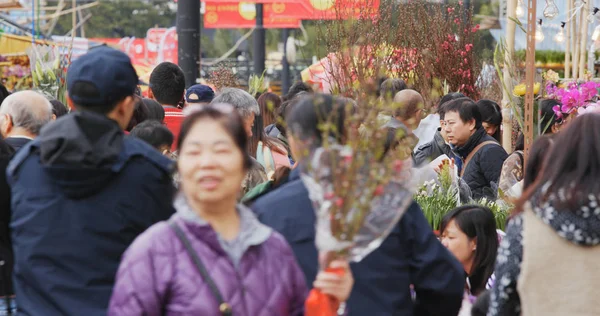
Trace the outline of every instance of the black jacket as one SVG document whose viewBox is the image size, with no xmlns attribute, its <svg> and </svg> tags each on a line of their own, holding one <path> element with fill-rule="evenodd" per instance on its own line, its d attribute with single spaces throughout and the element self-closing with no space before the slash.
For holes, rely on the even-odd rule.
<svg viewBox="0 0 600 316">
<path fill-rule="evenodd" d="M 39 136 L 20 150 L 9 164 L 7 176 L 12 192 L 11 239 L 15 250 L 14 283 L 17 305 L 21 314 L 29 315 L 106 315 L 108 305 L 121 256 L 135 238 L 156 222 L 168 219 L 173 214 L 172 197 L 174 190 L 170 173 L 171 161 L 140 140 L 124 135 L 117 123 L 101 115 L 77 111 L 45 126 Z"/>
<path fill-rule="evenodd" d="M 455 156 L 462 160 L 462 168 L 465 168 L 466 159 L 474 148 L 485 141 L 494 141 L 496 144 L 489 144 L 482 147 L 472 158 L 469 164 L 464 171 L 462 178 L 470 188 L 473 199 L 477 200 L 484 198 L 496 200 L 497 192 L 497 186 L 501 172 L 502 166 L 508 155 L 502 146 L 493 138 L 486 133 L 484 128 L 480 127 L 469 139 L 464 146 L 454 148 Z"/>
<path fill-rule="evenodd" d="M 445 154 L 451 159 L 454 155 L 449 145 L 445 141 L 442 136 L 439 127 L 434 136 L 433 140 L 418 147 L 414 155 L 415 162 L 418 167 L 424 164 L 428 163 Z"/>
<path fill-rule="evenodd" d="M 418 204 L 413 202 L 397 224 L 380 246 L 358 263 L 352 263 L 351 267 L 355 280 L 351 295 L 347 302 L 348 306 L 349 316 L 378 315 L 402 316 L 407 315 L 457 315 L 462 302 L 465 281 L 463 268 L 434 235 Z M 307 190 L 300 178 L 300 166 L 293 170 L 287 183 L 257 200 L 252 207 L 261 222 L 273 228 L 284 236 L 290 245 L 305 276 L 307 285 L 311 287 L 319 269 L 317 249 L 315 245 L 315 212 Z M 417 295 L 416 302 L 411 299 L 411 284 Z"/>
<path fill-rule="evenodd" d="M 22 137 L 9 137 L 5 139 L 5 142 L 8 144 L 16 151 L 20 150 L 21 148 L 31 141 L 30 139 Z"/>
<path fill-rule="evenodd" d="M 10 188 L 6 180 L 6 169 L 14 152 L 13 148 L 4 141 L 0 139 L 0 261 L 3 262 L 0 266 L 0 297 L 14 294 L 12 286 L 12 278 L 13 254 L 10 239 L 9 226 L 10 216 L 10 201 L 11 195 Z M 0 310 L 0 313 L 5 311 Z"/>
</svg>

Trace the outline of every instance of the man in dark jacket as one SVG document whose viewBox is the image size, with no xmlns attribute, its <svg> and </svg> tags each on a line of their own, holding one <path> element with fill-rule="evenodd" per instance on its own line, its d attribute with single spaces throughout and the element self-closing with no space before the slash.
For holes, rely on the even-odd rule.
<svg viewBox="0 0 600 316">
<path fill-rule="evenodd" d="M 17 151 L 33 139 L 37 137 L 42 127 L 51 121 L 53 112 L 52 104 L 48 101 L 44 95 L 34 91 L 21 91 L 12 94 L 4 99 L 0 108 L 0 131 L 6 142 Z"/>
<path fill-rule="evenodd" d="M 14 293 L 12 282 L 13 253 L 10 239 L 9 229 L 10 213 L 10 188 L 6 180 L 6 171 L 8 164 L 14 153 L 14 149 L 0 138 L 0 307 L 0 315 L 6 315 L 8 306 L 10 305 L 11 297 Z"/>
<path fill-rule="evenodd" d="M 453 150 L 459 169 L 459 173 L 471 190 L 472 198 L 476 200 L 483 198 L 496 199 L 496 186 L 500 176 L 503 163 L 508 156 L 506 152 L 495 139 L 488 135 L 482 126 L 481 115 L 475 102 L 468 98 L 460 98 L 444 104 L 445 112 L 444 118 L 446 131 L 449 143 L 454 146 Z"/>
<path fill-rule="evenodd" d="M 106 315 L 115 275 L 123 252 L 137 236 L 154 223 L 169 218 L 174 211 L 171 204 L 174 189 L 169 175 L 171 161 L 140 140 L 124 135 L 123 131 L 131 118 L 134 108 L 134 95 L 138 78 L 128 56 L 112 48 L 98 48 L 74 61 L 68 70 L 67 83 L 69 102 L 76 112 L 65 116 L 43 128 L 39 136 L 20 150 L 8 166 L 7 177 L 12 190 L 11 238 L 15 252 L 14 284 L 19 311 L 28 315 Z"/>
<path fill-rule="evenodd" d="M 347 303 L 349 315 L 457 315 L 461 305 L 464 290 L 465 278 L 462 267 L 435 237 L 419 207 L 415 202 L 410 207 L 380 246 L 360 262 L 352 264 L 352 271 L 355 281 L 351 296 Z M 316 218 L 308 192 L 300 178 L 300 171 L 305 164 L 300 160 L 300 165 L 292 171 L 288 183 L 259 199 L 252 206 L 260 221 L 280 232 L 290 244 L 305 275 L 307 285 L 311 287 L 318 270 L 318 254 L 315 244 L 315 224 Z M 332 107 L 319 108 L 321 116 L 317 113 L 310 97 L 300 103 L 291 111 L 287 125 L 296 129 L 288 129 L 293 153 L 299 153 L 298 144 L 307 139 L 317 139 L 321 136 L 317 129 L 319 117 L 328 117 Z M 411 299 L 410 285 L 414 285 L 417 301 Z M 326 100 L 332 97 L 318 96 Z M 336 129 L 343 130 L 343 125 Z"/>
</svg>

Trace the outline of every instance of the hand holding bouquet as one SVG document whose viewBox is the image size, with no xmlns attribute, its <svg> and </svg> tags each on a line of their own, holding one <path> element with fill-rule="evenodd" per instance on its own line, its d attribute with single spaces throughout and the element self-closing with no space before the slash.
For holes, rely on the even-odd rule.
<svg viewBox="0 0 600 316">
<path fill-rule="evenodd" d="M 386 105 L 380 102 L 375 102 L 360 106 L 347 105 L 343 121 L 344 130 L 338 129 L 340 117 L 323 117 L 319 128 L 323 132 L 321 143 L 307 152 L 304 160 L 309 162 L 302 167 L 301 178 L 308 191 L 316 213 L 316 245 L 319 251 L 328 253 L 327 258 L 322 261 L 321 266 L 328 273 L 349 273 L 334 267 L 336 260 L 358 262 L 379 246 L 397 223 L 412 201 L 411 170 L 410 150 L 405 150 L 412 142 L 403 129 L 381 128 L 377 121 L 378 113 L 382 112 Z M 313 288 L 306 304 L 306 315 L 335 315 L 339 301 Z"/>
</svg>

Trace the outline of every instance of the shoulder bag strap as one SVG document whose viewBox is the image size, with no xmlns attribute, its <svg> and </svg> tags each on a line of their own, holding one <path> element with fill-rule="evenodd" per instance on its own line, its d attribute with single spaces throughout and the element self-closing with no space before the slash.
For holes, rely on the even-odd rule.
<svg viewBox="0 0 600 316">
<path fill-rule="evenodd" d="M 469 154 L 465 160 L 462 167 L 460 176 L 462 177 L 469 163 L 473 157 L 480 149 L 489 144 L 494 144 L 499 146 L 499 144 L 495 141 L 484 141 L 475 147 Z"/>
<path fill-rule="evenodd" d="M 232 316 L 232 310 L 230 305 L 224 301 L 220 291 L 206 269 L 200 258 L 193 249 L 190 242 L 181 229 L 175 222 L 169 221 L 170 226 L 184 246 L 189 256 L 191 257 L 194 264 L 204 280 L 209 286 L 212 292 L 216 298 L 218 302 L 221 315 L 226 316 Z"/>
</svg>

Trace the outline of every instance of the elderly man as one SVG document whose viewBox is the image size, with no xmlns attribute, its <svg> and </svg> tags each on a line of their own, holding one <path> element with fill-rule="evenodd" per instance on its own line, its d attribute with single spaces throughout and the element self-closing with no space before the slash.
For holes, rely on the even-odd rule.
<svg viewBox="0 0 600 316">
<path fill-rule="evenodd" d="M 244 122 L 244 127 L 249 138 L 253 137 L 252 129 L 256 115 L 260 115 L 260 110 L 257 102 L 250 94 L 243 90 L 235 88 L 226 88 L 221 90 L 221 93 L 216 96 L 211 103 L 212 104 L 224 103 L 232 105 L 238 111 Z M 242 197 L 257 185 L 268 180 L 264 167 L 253 158 L 253 164 L 246 176 L 242 184 Z"/>
<path fill-rule="evenodd" d="M 8 96 L 2 103 L 0 107 L 0 132 L 7 143 L 17 151 L 26 144 L 37 136 L 44 125 L 51 121 L 53 112 L 51 103 L 41 94 L 33 91 L 21 91 Z"/>
</svg>

